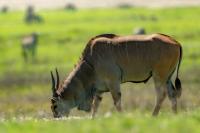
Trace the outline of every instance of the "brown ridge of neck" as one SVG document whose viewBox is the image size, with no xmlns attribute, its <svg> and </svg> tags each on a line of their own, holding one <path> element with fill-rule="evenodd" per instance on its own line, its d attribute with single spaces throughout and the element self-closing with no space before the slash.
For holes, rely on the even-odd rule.
<svg viewBox="0 0 200 133">
<path fill-rule="evenodd" d="M 78 65 L 76 65 L 76 66 L 66 79 L 61 85 L 58 90 L 57 93 L 63 96 L 69 97 L 71 93 L 72 96 L 78 89 L 78 91 L 82 91 L 86 89 L 91 85 L 92 85 L 94 77 L 94 71 L 92 66 L 85 61 L 79 61 Z"/>
</svg>

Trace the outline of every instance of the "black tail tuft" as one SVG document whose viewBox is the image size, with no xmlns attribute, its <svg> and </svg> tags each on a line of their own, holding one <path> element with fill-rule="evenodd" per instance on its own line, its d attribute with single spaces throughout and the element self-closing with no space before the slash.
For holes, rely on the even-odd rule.
<svg viewBox="0 0 200 133">
<path fill-rule="evenodd" d="M 182 48 L 180 45 L 180 55 L 178 64 L 177 69 L 177 74 L 175 82 L 175 86 L 177 95 L 175 95 L 179 98 L 181 95 L 182 91 L 181 82 L 179 78 L 178 79 L 179 68 L 181 63 L 182 57 Z"/>
<path fill-rule="evenodd" d="M 175 83 L 175 85 L 177 93 L 177 97 L 180 97 L 182 92 L 181 82 L 179 78 L 176 78 Z"/>
</svg>

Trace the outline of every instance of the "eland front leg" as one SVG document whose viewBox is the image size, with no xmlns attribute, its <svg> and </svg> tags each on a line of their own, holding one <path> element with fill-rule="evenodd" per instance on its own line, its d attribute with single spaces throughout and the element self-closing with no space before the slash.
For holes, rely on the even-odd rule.
<svg viewBox="0 0 200 133">
<path fill-rule="evenodd" d="M 121 112 L 122 111 L 121 102 L 121 98 L 120 85 L 113 85 L 110 90 L 114 103 L 115 106 L 118 112 Z"/>
<path fill-rule="evenodd" d="M 96 94 L 94 97 L 94 99 L 92 105 L 92 116 L 90 117 L 94 118 L 97 111 L 100 103 L 102 99 L 101 95 L 100 94 Z"/>
</svg>

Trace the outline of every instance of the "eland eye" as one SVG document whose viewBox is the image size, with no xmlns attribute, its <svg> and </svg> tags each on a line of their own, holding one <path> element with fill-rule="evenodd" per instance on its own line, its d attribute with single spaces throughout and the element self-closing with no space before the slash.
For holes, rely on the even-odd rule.
<svg viewBox="0 0 200 133">
<path fill-rule="evenodd" d="M 53 105 L 55 106 L 52 108 L 56 109 L 57 107 L 57 105 Z"/>
<path fill-rule="evenodd" d="M 57 102 L 53 99 L 51 99 L 51 102 L 53 103 Z"/>
</svg>

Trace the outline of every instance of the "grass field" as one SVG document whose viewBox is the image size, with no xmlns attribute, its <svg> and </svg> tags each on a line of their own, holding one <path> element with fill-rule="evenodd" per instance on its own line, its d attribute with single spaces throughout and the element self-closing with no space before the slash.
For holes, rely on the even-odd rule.
<svg viewBox="0 0 200 133">
<path fill-rule="evenodd" d="M 73 118 L 68 118 L 56 120 L 48 119 L 44 119 L 24 118 L 22 117 L 17 119 L 15 118 L 1 122 L 0 125 L 1 132 L 18 133 L 24 132 L 28 132 L 32 133 L 37 132 L 51 133 L 56 132 L 82 132 L 86 133 L 91 132 L 95 133 L 110 132 L 119 133 L 124 132 L 131 133 L 129 132 L 138 133 L 147 133 L 145 132 L 153 133 L 157 132 L 170 133 L 168 132 L 175 133 L 179 132 L 186 133 L 190 132 L 195 133 L 199 133 L 198 125 L 200 124 L 200 120 L 199 111 L 195 111 L 191 113 L 183 113 L 176 116 L 169 114 L 162 114 L 156 118 L 153 117 L 147 113 L 140 113 L 136 112 L 123 114 L 115 114 L 111 116 L 106 116 L 92 120 L 86 117 L 81 118 L 77 117 Z"/>
<path fill-rule="evenodd" d="M 171 132 L 198 132 L 198 126 L 200 123 L 200 113 L 199 109 L 200 103 L 200 87 L 200 81 L 199 77 L 200 73 L 200 44 L 200 24 L 199 7 L 187 7 L 183 8 L 175 8 L 153 9 L 141 8 L 119 9 L 81 9 L 77 11 L 51 10 L 37 12 L 44 18 L 44 23 L 26 24 L 23 22 L 24 12 L 19 11 L 15 12 L 9 12 L 5 14 L 0 13 L 0 107 L 0 132 L 47 132 L 64 131 L 101 132 L 105 131 L 110 132 Z M 110 94 L 105 94 L 104 98 L 99 110 L 98 117 L 94 120 L 87 119 L 89 115 L 83 112 L 73 111 L 71 116 L 83 116 L 83 118 L 66 120 L 53 120 L 50 108 L 49 100 L 51 93 L 50 71 L 57 67 L 62 78 L 66 77 L 76 63 L 80 56 L 83 49 L 90 38 L 98 34 L 107 33 L 113 33 L 121 35 L 125 35 L 132 34 L 135 27 L 144 27 L 149 34 L 158 32 L 170 35 L 179 41 L 183 47 L 183 61 L 181 65 L 180 74 L 183 86 L 183 94 L 178 103 L 178 108 L 180 113 L 176 116 L 171 113 L 170 104 L 169 100 L 166 100 L 161 110 L 161 116 L 152 119 L 151 114 L 154 105 L 155 97 L 154 87 L 151 80 L 146 84 L 133 84 L 127 83 L 122 85 L 122 100 L 125 113 L 120 114 L 116 114 Z M 25 63 L 22 58 L 20 42 L 23 35 L 28 34 L 32 32 L 39 32 L 39 41 L 36 62 Z M 105 115 L 110 113 L 114 114 L 107 118 Z"/>
</svg>

